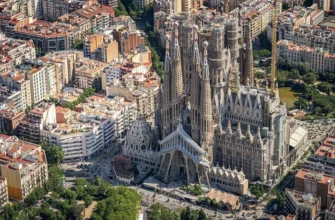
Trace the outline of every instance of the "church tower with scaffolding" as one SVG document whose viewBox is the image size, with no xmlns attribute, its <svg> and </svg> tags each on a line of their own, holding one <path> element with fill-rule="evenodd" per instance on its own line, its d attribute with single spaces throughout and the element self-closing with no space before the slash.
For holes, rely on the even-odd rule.
<svg viewBox="0 0 335 220">
<path fill-rule="evenodd" d="M 251 34 L 243 35 L 239 14 L 224 15 L 222 11 L 207 15 L 205 11 L 195 15 L 176 15 L 168 21 L 166 27 L 172 27 L 172 33 L 165 36 L 166 48 L 163 83 L 160 92 L 160 107 L 157 111 L 157 127 L 160 139 L 156 145 L 155 158 L 151 161 L 156 161 L 153 170 L 158 178 L 167 182 L 178 180 L 188 183 L 210 183 L 209 170 L 215 166 L 219 166 L 218 170 L 236 170 L 251 181 L 272 182 L 281 175 L 288 154 L 289 132 L 289 127 L 286 121 L 286 106 L 280 103 L 277 86 L 272 94 L 267 82 L 263 88 L 254 80 L 253 69 L 252 44 Z M 135 159 L 141 162 L 141 157 Z"/>
</svg>

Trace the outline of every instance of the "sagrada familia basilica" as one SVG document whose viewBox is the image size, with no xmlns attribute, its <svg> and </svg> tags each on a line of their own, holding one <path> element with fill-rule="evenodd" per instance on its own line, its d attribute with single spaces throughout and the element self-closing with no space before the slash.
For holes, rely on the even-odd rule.
<svg viewBox="0 0 335 220">
<path fill-rule="evenodd" d="M 253 70 L 252 41 L 250 33 L 242 33 L 242 25 L 238 15 L 231 15 L 227 16 L 222 13 L 217 13 L 208 21 L 199 16 L 190 15 L 186 19 L 176 16 L 174 22 L 166 22 L 166 26 L 172 28 L 172 33 L 166 36 L 166 51 L 164 67 L 164 76 L 159 99 L 160 100 L 156 115 L 155 126 L 150 126 L 140 114 L 128 133 L 123 150 L 123 154 L 130 157 L 133 162 L 152 170 L 155 176 L 165 182 L 180 180 L 189 183 L 209 182 L 209 175 L 215 167 L 215 173 L 229 173 L 237 178 L 246 178 L 250 181 L 257 181 L 270 182 L 277 178 L 281 175 L 289 149 L 289 127 L 286 121 L 286 106 L 280 103 L 278 88 L 272 94 L 267 83 L 261 88 L 258 83 L 254 83 Z"/>
</svg>

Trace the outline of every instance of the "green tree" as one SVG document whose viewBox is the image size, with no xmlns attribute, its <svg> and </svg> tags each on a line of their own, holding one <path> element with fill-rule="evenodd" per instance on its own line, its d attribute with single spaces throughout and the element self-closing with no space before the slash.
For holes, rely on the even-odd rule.
<svg viewBox="0 0 335 220">
<path fill-rule="evenodd" d="M 307 100 L 302 98 L 303 97 L 299 97 L 294 103 L 295 106 L 300 109 L 306 109 L 308 106 L 308 102 Z"/>
<path fill-rule="evenodd" d="M 319 115 L 322 114 L 323 111 L 321 107 L 317 107 L 315 110 L 317 115 L 318 113 Z"/>
<path fill-rule="evenodd" d="M 328 114 L 333 111 L 333 106 L 329 104 L 327 104 L 323 109 L 324 113 L 327 114 Z"/>
<path fill-rule="evenodd" d="M 330 93 L 330 84 L 327 82 L 322 82 L 317 85 L 317 89 L 321 90 L 320 91 L 325 93 L 328 94 Z"/>
<path fill-rule="evenodd" d="M 79 50 L 83 50 L 83 40 L 81 39 L 77 39 L 79 40 L 75 40 L 73 47 L 75 49 Z"/>
<path fill-rule="evenodd" d="M 335 82 L 335 73 L 329 72 L 322 72 L 320 75 L 320 80 L 321 80 L 331 83 Z"/>
<path fill-rule="evenodd" d="M 313 72 L 308 72 L 304 77 L 303 75 L 303 79 L 305 83 L 310 84 L 314 84 L 317 78 L 316 74 Z"/>
<path fill-rule="evenodd" d="M 289 71 L 288 78 L 296 80 L 296 79 L 300 79 L 301 77 L 298 70 L 296 69 L 291 69 L 293 70 Z"/>
<path fill-rule="evenodd" d="M 180 220 L 191 220 L 191 212 L 190 207 L 186 207 L 186 208 L 182 210 L 180 218 Z"/>
<path fill-rule="evenodd" d="M 254 77 L 257 79 L 264 79 L 265 77 L 265 73 L 263 72 L 255 72 Z"/>
<path fill-rule="evenodd" d="M 117 17 L 122 16 L 122 15 L 127 16 L 128 14 L 128 13 L 125 7 L 121 1 L 119 0 L 117 0 L 118 7 L 114 8 L 116 18 Z"/>
</svg>

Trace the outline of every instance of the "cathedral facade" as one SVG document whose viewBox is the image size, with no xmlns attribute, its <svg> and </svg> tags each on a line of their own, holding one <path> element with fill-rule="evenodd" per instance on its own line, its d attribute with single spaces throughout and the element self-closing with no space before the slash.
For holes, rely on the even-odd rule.
<svg viewBox="0 0 335 220">
<path fill-rule="evenodd" d="M 128 134 L 126 143 L 124 147 L 124 154 L 131 157 L 134 162 L 140 163 L 141 157 L 146 157 L 155 175 L 165 182 L 180 180 L 188 183 L 195 182 L 210 182 L 211 176 L 210 169 L 235 170 L 251 181 L 270 181 L 276 179 L 282 171 L 288 151 L 289 135 L 289 127 L 286 122 L 286 106 L 281 104 L 277 87 L 274 94 L 270 94 L 267 83 L 262 89 L 257 82 L 254 86 L 253 72 L 252 41 L 250 34 L 243 37 L 239 15 L 224 16 L 221 12 L 209 16 L 204 15 L 176 17 L 174 22 L 165 23 L 166 27 L 172 28 L 172 33 L 166 36 L 166 52 L 164 66 L 164 75 L 156 117 L 156 123 L 153 131 L 140 133 L 143 137 L 147 135 L 147 140 L 153 140 L 152 133 L 160 140 L 150 142 L 153 147 L 149 149 L 146 147 L 130 148 L 143 139 L 136 130 L 141 130 L 136 121 Z M 145 146 L 150 144 L 145 141 Z"/>
</svg>

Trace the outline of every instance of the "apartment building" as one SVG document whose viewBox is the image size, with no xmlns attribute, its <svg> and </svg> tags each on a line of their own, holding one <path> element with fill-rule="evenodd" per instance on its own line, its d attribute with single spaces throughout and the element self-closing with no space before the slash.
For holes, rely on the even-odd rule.
<svg viewBox="0 0 335 220">
<path fill-rule="evenodd" d="M 317 8 L 315 4 L 307 8 L 299 6 L 292 7 L 278 15 L 277 30 L 277 41 L 282 40 L 286 40 L 293 41 L 295 37 L 295 31 L 301 27 L 309 26 L 318 25 L 324 20 L 324 11 Z M 267 38 L 271 43 L 272 35 L 272 26 L 270 23 L 267 28 Z"/>
<path fill-rule="evenodd" d="M 157 109 L 158 100 L 158 96 L 160 81 L 159 77 L 153 72 L 149 72 L 145 74 L 132 74 L 130 73 L 125 75 L 121 80 L 114 78 L 106 87 L 106 95 L 111 96 L 120 95 L 124 97 L 128 100 L 133 101 L 136 103 L 137 112 L 141 112 L 144 117 L 151 122 L 152 122 L 155 110 Z"/>
<path fill-rule="evenodd" d="M 50 22 L 38 20 L 20 27 L 15 28 L 13 34 L 16 38 L 23 39 L 31 39 L 39 50 L 40 54 L 45 54 L 54 51 L 68 50 L 74 47 L 73 46 L 75 41 L 83 39 L 88 35 L 109 26 L 114 15 L 113 9 L 108 6 L 92 5 L 84 9 L 80 9 L 70 14 L 66 14 L 60 17 L 54 22 Z"/>
<path fill-rule="evenodd" d="M 295 179 L 295 190 L 301 192 L 305 194 L 310 194 L 314 197 L 315 197 L 319 198 L 320 202 L 320 206 L 323 210 L 324 209 L 328 208 L 330 204 L 333 199 L 332 193 L 334 190 L 334 180 L 333 176 L 328 175 L 321 173 L 314 172 L 305 170 L 301 170 L 296 174 Z"/>
<path fill-rule="evenodd" d="M 91 35 L 85 38 L 84 45 L 84 56 L 90 59 L 96 60 L 108 63 L 112 62 L 114 59 L 118 58 L 119 54 L 118 53 L 118 42 L 114 40 L 113 41 L 112 35 L 108 35 L 96 34 L 95 35 Z"/>
<path fill-rule="evenodd" d="M 319 214 L 320 210 L 320 198 L 316 197 L 315 196 L 314 198 L 312 194 L 306 194 L 286 188 L 285 191 L 285 210 L 286 214 L 291 214 L 295 216 L 298 219 L 313 220 Z"/>
<path fill-rule="evenodd" d="M 137 49 L 139 45 L 144 45 L 144 39 L 140 31 L 138 30 L 132 30 L 134 31 L 126 30 L 125 29 L 123 30 L 115 31 L 114 34 L 114 39 L 118 42 L 119 46 L 119 50 L 121 54 L 125 55 Z"/>
<path fill-rule="evenodd" d="M 154 13 L 159 12 L 163 12 L 167 14 L 168 15 L 172 15 L 173 11 L 173 1 L 169 0 L 154 0 L 153 3 L 153 7 Z"/>
<path fill-rule="evenodd" d="M 57 106 L 57 125 L 46 127 L 40 131 L 44 140 L 62 147 L 65 155 L 65 160 L 68 160 L 82 158 L 89 158 L 104 147 L 109 145 L 117 138 L 122 137 L 135 119 L 136 115 L 136 111 L 135 104 L 127 101 L 121 97 L 116 97 L 112 99 L 101 96 L 95 95 L 87 99 L 86 103 L 82 103 L 75 107 L 75 111 L 71 111 Z"/>
<path fill-rule="evenodd" d="M 47 83 L 47 78 L 46 67 L 44 66 L 45 67 L 40 67 L 34 68 L 31 70 L 27 72 L 27 78 L 30 82 L 30 86 L 32 101 L 32 103 L 38 103 L 46 98 L 47 94 L 47 86 L 46 81 Z"/>
<path fill-rule="evenodd" d="M 19 123 L 18 128 L 18 136 L 33 143 L 40 143 L 41 137 L 41 130 L 57 124 L 56 119 L 56 109 L 54 104 L 45 102 L 42 102 L 30 111 L 28 113 Z"/>
<path fill-rule="evenodd" d="M 11 71 L 14 67 L 13 63 L 11 62 L 11 58 L 6 56 L 0 55 L 0 74 L 4 74 L 3 73 Z"/>
<path fill-rule="evenodd" d="M 152 3 L 152 0 L 137 0 L 134 2 L 136 2 L 138 9 L 142 9 L 150 3 Z M 187 0 L 183 0 L 185 1 Z"/>
<path fill-rule="evenodd" d="M 57 18 L 65 14 L 69 13 L 69 2 L 62 0 L 41 0 L 42 10 L 43 19 L 49 21 L 53 21 L 57 20 Z"/>
<path fill-rule="evenodd" d="M 228 1 L 229 9 L 229 11 L 231 11 L 237 8 L 238 8 L 238 6 L 244 2 L 248 1 L 246 0 L 234 0 L 232 1 Z M 209 3 L 210 8 L 214 8 L 216 9 L 221 1 L 219 0 L 210 0 Z"/>
<path fill-rule="evenodd" d="M 6 178 L 0 177 L 0 207 L 3 207 L 7 205 L 9 201 L 8 196 L 7 182 Z"/>
<path fill-rule="evenodd" d="M 122 15 L 117 17 L 112 20 L 111 29 L 116 30 L 125 29 L 132 30 L 136 30 L 136 24 L 134 20 L 129 16 L 126 16 Z"/>
<path fill-rule="evenodd" d="M 331 176 L 335 175 L 335 151 L 333 146 L 335 145 L 335 132 L 333 129 L 329 134 L 327 138 L 325 140 L 318 148 L 308 159 L 305 159 L 302 168 L 308 170 L 316 172 L 323 173 L 327 175 L 331 175 Z"/>
<path fill-rule="evenodd" d="M 22 64 L 24 61 L 24 59 L 35 59 L 36 57 L 36 53 L 33 41 L 29 40 L 21 40 L 12 38 L 8 38 L 3 36 L 0 36 L 0 55 L 2 55 L 10 58 L 10 62 L 12 62 L 14 66 Z"/>
<path fill-rule="evenodd" d="M 83 89 L 90 88 L 94 88 L 97 90 L 95 91 L 100 91 L 102 87 L 101 82 L 101 75 L 104 70 L 108 65 L 108 63 L 106 63 L 94 60 L 91 60 L 87 58 L 83 58 L 76 62 L 75 77 L 75 84 L 78 88 Z"/>
<path fill-rule="evenodd" d="M 8 89 L 8 91 L 19 91 L 20 93 L 20 97 L 21 99 L 20 104 L 16 104 L 16 107 L 20 110 L 25 110 L 29 105 L 29 108 L 32 104 L 32 97 L 30 84 L 30 80 L 26 80 L 25 77 L 25 73 L 17 70 L 13 70 L 9 72 L 6 72 L 0 75 L 0 83 Z"/>
<path fill-rule="evenodd" d="M 9 108 L 1 109 L 0 112 L 0 132 L 12 135 L 17 135 L 17 128 L 19 124 L 19 122 L 23 119 L 25 115 L 24 111 L 20 111 L 16 108 L 12 107 L 7 107 Z"/>
<path fill-rule="evenodd" d="M 7 103 L 8 105 L 9 106 L 14 107 L 20 109 L 22 109 L 22 103 L 21 96 L 21 92 L 17 90 L 8 90 L 10 89 L 6 86 L 0 86 L 0 101 L 3 103 Z"/>
<path fill-rule="evenodd" d="M 47 63 L 49 62 L 54 64 L 55 65 L 56 79 L 56 90 L 58 94 L 66 85 L 67 85 L 74 81 L 75 77 L 75 68 L 76 62 L 83 58 L 83 53 L 79 51 L 57 51 L 59 52 L 55 52 L 49 53 L 40 59 L 44 62 Z"/>
<path fill-rule="evenodd" d="M 230 10 L 230 14 L 240 14 L 242 19 L 243 29 L 243 36 L 247 36 L 248 31 L 250 31 L 252 38 L 256 38 L 259 34 L 267 29 L 267 27 L 272 21 L 273 12 L 274 8 L 272 3 L 268 1 L 258 0 L 248 0 L 242 3 L 241 3 L 239 7 L 231 11 Z M 277 1 L 276 8 L 279 15 L 282 11 L 282 3 Z"/>
<path fill-rule="evenodd" d="M 98 4 L 99 3 L 95 0 L 89 0 L 85 1 L 77 0 L 71 0 L 67 1 L 61 0 L 41 0 L 42 8 L 43 20 L 54 21 L 58 18 L 66 14 L 71 13 L 77 10 L 90 7 L 92 5 Z"/>
<path fill-rule="evenodd" d="M 114 8 L 118 7 L 118 3 L 117 0 L 99 0 L 99 3 L 105 5 L 107 5 L 113 8 Z"/>
<path fill-rule="evenodd" d="M 313 48 L 305 46 L 299 46 L 295 44 L 291 41 L 282 40 L 277 43 L 277 60 L 281 59 L 290 62 L 304 62 L 309 65 L 311 69 L 318 73 L 325 72 L 325 71 L 334 72 L 335 70 L 335 55 L 330 53 L 322 48 Z"/>
<path fill-rule="evenodd" d="M 34 144 L 20 140 L 14 136 L 9 136 L 1 134 L 0 143 L 1 155 L 0 153 L 1 167 L 1 177 L 6 178 L 7 182 L 8 196 L 12 199 L 18 200 L 22 200 L 26 198 L 35 188 L 39 187 L 43 187 L 48 179 L 48 170 L 46 157 L 45 153 L 39 145 Z"/>
</svg>

